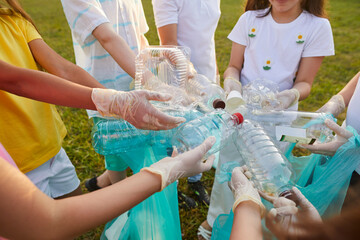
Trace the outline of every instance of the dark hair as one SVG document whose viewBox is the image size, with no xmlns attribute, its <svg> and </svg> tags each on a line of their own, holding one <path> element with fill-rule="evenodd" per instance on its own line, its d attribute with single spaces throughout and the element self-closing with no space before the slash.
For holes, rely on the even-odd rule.
<svg viewBox="0 0 360 240">
<path fill-rule="evenodd" d="M 36 29 L 38 32 L 38 30 L 32 19 L 29 14 L 27 14 L 25 10 L 22 8 L 20 4 L 17 0 L 0 0 L 0 7 L 4 7 L 4 3 L 5 5 L 5 6 L 10 8 L 14 12 L 19 14 L 31 23 Z M 4 2 L 6 1 L 6 3 Z"/>
<path fill-rule="evenodd" d="M 314 15 L 318 17 L 327 17 L 326 11 L 325 10 L 326 0 L 301 0 L 301 8 Z M 245 11 L 254 10 L 266 9 L 266 8 L 270 7 L 268 11 L 262 16 L 261 17 L 267 16 L 270 13 L 271 9 L 271 5 L 269 1 L 270 0 L 248 0 L 245 7 Z"/>
</svg>

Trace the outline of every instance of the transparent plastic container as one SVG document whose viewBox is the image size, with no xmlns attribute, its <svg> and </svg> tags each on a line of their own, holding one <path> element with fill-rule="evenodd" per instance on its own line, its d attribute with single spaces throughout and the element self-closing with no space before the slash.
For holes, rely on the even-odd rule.
<svg viewBox="0 0 360 240">
<path fill-rule="evenodd" d="M 264 129 L 258 124 L 249 120 L 244 120 L 244 121 L 238 131 L 237 140 L 236 138 L 235 145 L 237 146 L 238 150 L 253 176 L 253 181 L 258 189 L 265 192 L 270 195 L 283 196 L 288 197 L 292 194 L 290 192 L 292 185 L 294 187 L 295 173 L 292 169 L 291 165 L 283 154 L 268 135 Z"/>
<path fill-rule="evenodd" d="M 332 130 L 327 127 L 323 122 L 327 119 L 337 120 L 330 115 L 332 114 L 312 112 L 292 111 L 281 111 L 271 110 L 267 111 L 263 110 L 253 110 L 247 112 L 246 118 L 250 119 L 259 123 L 265 126 L 274 126 L 275 135 L 277 140 L 281 141 L 297 143 L 304 144 L 311 144 L 318 140 L 323 142 L 327 142 L 333 139 L 333 134 Z"/>
<path fill-rule="evenodd" d="M 257 109 L 272 109 L 277 106 L 279 102 L 276 97 L 276 95 L 279 91 L 278 90 L 278 86 L 274 83 L 264 79 L 258 79 L 254 81 L 249 83 L 242 88 L 242 96 L 248 107 L 248 108 Z"/>
<path fill-rule="evenodd" d="M 193 78 L 188 79 L 186 83 L 186 90 L 190 97 L 194 98 L 197 103 L 201 105 L 209 111 L 220 108 L 223 109 L 225 108 L 225 92 L 220 86 L 215 83 L 211 82 L 206 76 L 200 74 L 196 74 Z"/>
<path fill-rule="evenodd" d="M 172 148 L 171 139 L 179 127 L 173 129 L 156 131 L 144 130 L 138 129 L 126 121 L 121 119 L 109 118 L 105 118 L 99 120 L 94 126 L 92 130 L 92 143 L 96 152 L 103 155 L 111 155 L 143 148 L 145 145 L 154 147 L 159 146 Z M 169 115 L 179 117 L 184 117 L 188 121 L 204 116 L 202 113 L 194 109 L 190 109 L 179 106 L 172 106 L 171 104 L 162 102 L 152 102 L 157 108 Z"/>
<path fill-rule="evenodd" d="M 172 139 L 172 145 L 176 147 L 179 153 L 182 153 L 192 149 L 198 146 L 207 138 L 211 136 L 216 136 L 216 141 L 212 148 L 209 151 L 206 156 L 212 155 L 213 154 L 220 150 L 222 142 L 236 132 L 237 127 L 243 120 L 242 115 L 237 113 L 232 115 L 222 110 L 216 110 L 206 114 L 202 117 L 191 121 L 183 125 L 179 128 L 175 134 Z"/>
</svg>

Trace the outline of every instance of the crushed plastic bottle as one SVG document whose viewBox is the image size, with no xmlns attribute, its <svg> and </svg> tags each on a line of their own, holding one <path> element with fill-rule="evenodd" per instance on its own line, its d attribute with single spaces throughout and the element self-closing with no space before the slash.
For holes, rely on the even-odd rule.
<svg viewBox="0 0 360 240">
<path fill-rule="evenodd" d="M 212 148 L 209 151 L 206 156 L 212 155 L 221 149 L 221 142 L 225 142 L 224 140 L 231 136 L 236 131 L 237 127 L 243 120 L 242 115 L 237 113 L 233 114 L 232 115 L 222 110 L 216 110 L 206 114 L 202 117 L 191 121 L 179 127 L 176 133 L 173 137 L 172 141 L 172 145 L 176 147 L 179 153 L 182 153 L 192 149 L 198 146 L 207 138 L 211 136 L 216 136 L 216 141 Z"/>
<path fill-rule="evenodd" d="M 251 82 L 243 87 L 242 91 L 243 98 L 249 108 L 256 109 L 272 109 L 277 106 L 279 102 L 276 97 L 276 95 L 278 92 L 278 88 L 276 84 L 267 80 L 263 79 L 259 79 L 252 82 Z"/>
<path fill-rule="evenodd" d="M 265 192 L 270 195 L 273 195 L 289 197 L 291 194 L 290 190 L 293 185 L 294 187 L 295 173 L 292 169 L 291 165 L 283 154 L 268 135 L 264 129 L 258 124 L 249 120 L 244 120 L 241 126 L 238 130 L 238 134 L 235 143 L 242 157 L 253 176 L 253 181 L 258 189 Z"/>
</svg>

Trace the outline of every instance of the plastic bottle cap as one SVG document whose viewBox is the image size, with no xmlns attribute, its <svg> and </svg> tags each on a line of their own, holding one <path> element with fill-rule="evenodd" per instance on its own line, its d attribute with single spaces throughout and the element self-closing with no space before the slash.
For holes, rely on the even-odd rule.
<svg viewBox="0 0 360 240">
<path fill-rule="evenodd" d="M 225 103 L 223 100 L 219 99 L 215 99 L 213 102 L 213 105 L 214 109 L 220 109 L 218 108 L 222 109 L 225 109 L 226 104 Z"/>
<path fill-rule="evenodd" d="M 243 115 L 240 113 L 235 113 L 231 115 L 235 117 L 236 120 L 237 118 L 237 123 L 239 126 L 242 122 L 243 124 L 244 119 Z"/>
</svg>

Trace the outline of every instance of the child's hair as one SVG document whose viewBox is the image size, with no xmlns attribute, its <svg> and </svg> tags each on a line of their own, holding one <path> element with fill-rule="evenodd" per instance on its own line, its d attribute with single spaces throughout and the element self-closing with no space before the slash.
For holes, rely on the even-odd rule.
<svg viewBox="0 0 360 240">
<path fill-rule="evenodd" d="M 301 0 L 301 7 L 308 12 L 318 17 L 327 17 L 327 15 L 325 10 L 325 6 L 326 0 Z M 269 1 L 270 0 L 248 0 L 245 7 L 245 11 L 254 10 L 266 9 L 266 8 L 270 7 L 268 11 L 262 16 L 261 17 L 267 16 L 270 13 L 271 9 L 271 5 Z"/>
<path fill-rule="evenodd" d="M 36 26 L 33 21 L 29 14 L 27 14 L 25 10 L 22 8 L 20 4 L 17 0 L 0 0 L 0 7 L 4 7 L 4 6 L 8 7 L 15 12 L 19 14 L 31 23 L 37 30 Z M 6 3 L 4 2 L 6 1 Z"/>
</svg>

